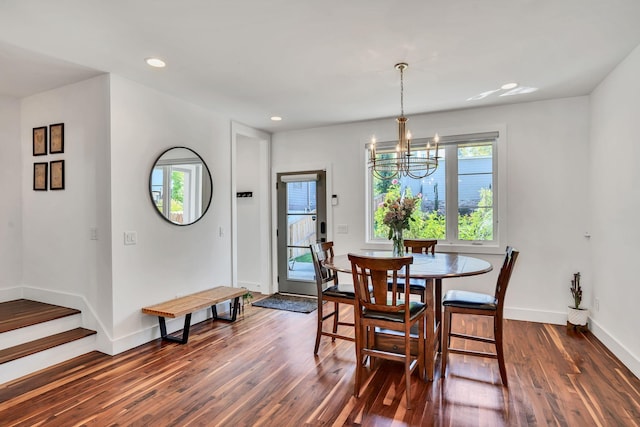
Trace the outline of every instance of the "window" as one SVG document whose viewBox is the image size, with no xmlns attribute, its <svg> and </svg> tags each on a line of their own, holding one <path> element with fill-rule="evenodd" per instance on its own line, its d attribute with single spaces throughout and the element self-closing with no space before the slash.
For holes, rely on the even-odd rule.
<svg viewBox="0 0 640 427">
<path fill-rule="evenodd" d="M 203 190 L 203 169 L 201 159 L 170 159 L 157 162 L 152 172 L 150 185 L 152 196 L 157 208 L 164 217 L 177 224 L 191 224 L 200 218 L 206 205 L 207 194 Z"/>
<path fill-rule="evenodd" d="M 406 177 L 383 180 L 374 178 L 367 169 L 369 184 L 369 243 L 387 243 L 388 228 L 382 221 L 385 212 L 384 201 L 402 195 L 415 196 L 419 194 L 423 197 L 419 209 L 415 210 L 409 230 L 405 230 L 405 238 L 437 239 L 440 245 L 448 245 L 450 251 L 488 252 L 503 246 L 500 240 L 505 225 L 498 219 L 505 216 L 498 204 L 500 183 L 498 169 L 505 156 L 498 156 L 499 132 L 478 133 L 440 137 L 438 169 L 431 175 L 421 179 Z M 377 151 L 394 157 L 395 143 L 377 143 Z M 415 143 L 418 147 L 425 144 Z"/>
</svg>

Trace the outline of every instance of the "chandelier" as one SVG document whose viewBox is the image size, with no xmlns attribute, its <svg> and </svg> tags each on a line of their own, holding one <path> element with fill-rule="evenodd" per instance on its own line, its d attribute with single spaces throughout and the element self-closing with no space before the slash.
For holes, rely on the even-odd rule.
<svg viewBox="0 0 640 427">
<path fill-rule="evenodd" d="M 407 119 L 404 115 L 403 95 L 404 89 L 403 72 L 408 67 L 408 63 L 397 63 L 394 68 L 400 71 L 401 95 L 400 93 L 401 115 L 396 120 L 398 124 L 398 141 L 395 152 L 382 150 L 377 154 L 376 149 L 376 141 L 373 137 L 371 141 L 368 166 L 373 176 L 382 180 L 405 176 L 416 179 L 421 179 L 434 173 L 438 166 L 438 146 L 439 138 L 437 134 L 431 139 L 427 139 L 425 144 L 424 140 L 412 149 L 411 133 L 406 128 Z"/>
</svg>

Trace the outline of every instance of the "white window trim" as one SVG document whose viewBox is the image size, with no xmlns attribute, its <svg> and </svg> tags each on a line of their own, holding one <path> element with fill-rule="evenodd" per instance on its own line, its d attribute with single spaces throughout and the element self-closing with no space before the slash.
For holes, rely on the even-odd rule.
<svg viewBox="0 0 640 427">
<path fill-rule="evenodd" d="M 478 254 L 503 254 L 508 241 L 507 206 L 508 183 L 507 178 L 507 132 L 506 125 L 495 125 L 490 126 L 471 128 L 456 128 L 437 131 L 441 135 L 458 135 L 491 132 L 499 132 L 495 142 L 497 156 L 494 156 L 494 166 L 496 181 L 493 191 L 494 214 L 497 218 L 494 232 L 495 238 L 493 242 L 485 244 L 477 242 L 462 243 L 458 242 L 438 241 L 437 251 L 444 252 Z M 371 174 L 367 166 L 368 162 L 368 153 L 369 144 L 365 145 L 364 155 L 365 191 L 365 248 L 382 250 L 391 248 L 391 243 L 386 241 L 374 240 L 371 235 L 373 215 L 370 197 L 372 193 L 372 183 Z M 447 197 L 452 196 L 447 193 Z"/>
</svg>

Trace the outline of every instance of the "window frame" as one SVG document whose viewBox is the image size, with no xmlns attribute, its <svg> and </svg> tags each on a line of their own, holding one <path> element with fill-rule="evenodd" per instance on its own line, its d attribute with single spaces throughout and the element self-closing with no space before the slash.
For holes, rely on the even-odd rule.
<svg viewBox="0 0 640 427">
<path fill-rule="evenodd" d="M 483 128 L 463 129 L 450 129 L 442 132 L 441 141 L 441 149 L 450 150 L 445 154 L 446 168 L 446 178 L 447 206 L 451 206 L 450 201 L 455 201 L 455 208 L 447 209 L 447 240 L 438 240 L 438 250 L 442 252 L 502 254 L 507 241 L 507 143 L 506 126 L 500 125 Z M 457 214 L 458 208 L 458 185 L 449 185 L 450 182 L 457 182 L 458 176 L 458 160 L 456 151 L 459 144 L 481 140 L 483 135 L 495 134 L 492 157 L 493 163 L 493 190 L 494 239 L 490 241 L 464 241 L 451 238 L 457 229 L 458 218 Z M 387 239 L 373 239 L 374 210 L 372 205 L 373 191 L 373 181 L 371 173 L 368 168 L 369 144 L 365 144 L 365 151 L 365 213 L 366 217 L 365 240 L 366 246 L 381 249 L 381 246 L 391 246 Z M 377 143 L 378 147 L 395 144 L 395 142 Z M 454 154 L 452 159 L 450 152 Z"/>
</svg>

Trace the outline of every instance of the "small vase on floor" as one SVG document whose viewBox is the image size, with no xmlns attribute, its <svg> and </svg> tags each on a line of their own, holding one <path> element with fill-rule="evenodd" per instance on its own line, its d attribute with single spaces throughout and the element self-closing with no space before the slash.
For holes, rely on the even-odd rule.
<svg viewBox="0 0 640 427">
<path fill-rule="evenodd" d="M 397 228 L 393 230 L 392 238 L 393 246 L 392 250 L 394 257 L 400 257 L 404 256 L 405 249 L 404 245 L 403 232 L 403 228 Z"/>
<path fill-rule="evenodd" d="M 589 311 L 588 309 L 581 308 L 577 308 L 569 306 L 568 309 L 568 323 L 573 326 L 580 326 L 585 327 L 587 326 Z"/>
</svg>

